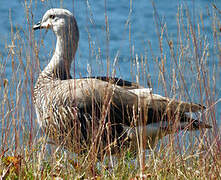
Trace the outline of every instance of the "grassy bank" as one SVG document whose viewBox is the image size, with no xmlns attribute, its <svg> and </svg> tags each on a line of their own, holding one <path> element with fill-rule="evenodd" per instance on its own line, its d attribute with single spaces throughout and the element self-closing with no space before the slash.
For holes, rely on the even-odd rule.
<svg viewBox="0 0 221 180">
<path fill-rule="evenodd" d="M 27 25 L 26 29 L 15 25 L 11 18 L 11 30 L 10 41 L 5 43 L 6 50 L 0 53 L 1 60 L 0 69 L 1 77 L 0 81 L 1 85 L 0 124 L 1 131 L 0 169 L 0 178 L 5 179 L 51 179 L 55 178 L 74 179 L 92 178 L 97 179 L 137 179 L 141 178 L 164 179 L 218 179 L 221 175 L 221 163 L 220 116 L 218 108 L 221 100 L 219 86 L 221 82 L 220 75 L 221 58 L 220 35 L 220 10 L 213 5 L 209 8 L 207 21 L 211 26 L 205 25 L 205 18 L 200 14 L 193 16 L 191 10 L 186 6 L 179 6 L 177 10 L 177 32 L 175 38 L 168 32 L 166 20 L 162 18 L 154 4 L 153 7 L 159 53 L 155 54 L 151 42 L 146 43 L 147 51 L 142 54 L 134 54 L 133 44 L 129 44 L 132 50 L 129 58 L 131 62 L 131 73 L 132 79 L 156 90 L 166 96 L 191 102 L 195 101 L 208 107 L 203 113 L 194 115 L 214 127 L 210 130 L 201 130 L 197 132 L 179 132 L 173 135 L 169 135 L 160 141 L 156 148 L 143 152 L 139 149 L 140 154 L 134 154 L 130 151 L 124 150 L 121 155 L 106 154 L 98 159 L 91 152 L 80 155 L 69 152 L 60 147 L 49 145 L 48 139 L 38 126 L 32 100 L 34 83 L 40 71 L 40 52 L 45 46 L 43 39 L 45 35 L 43 32 L 40 40 L 36 38 L 32 30 L 33 22 L 32 4 L 25 1 L 25 6 Z M 109 57 L 109 33 L 108 14 L 105 13 L 106 50 L 107 74 L 115 74 L 117 68 L 110 71 L 113 57 Z M 157 83 L 149 75 L 150 62 L 155 68 Z M 130 22 L 128 17 L 128 28 L 130 29 Z M 131 37 L 130 30 L 128 36 Z"/>
</svg>

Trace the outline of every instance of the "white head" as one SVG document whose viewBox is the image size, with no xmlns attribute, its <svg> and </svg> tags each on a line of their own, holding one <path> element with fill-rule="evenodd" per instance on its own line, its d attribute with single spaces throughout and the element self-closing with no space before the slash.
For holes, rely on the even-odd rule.
<svg viewBox="0 0 221 180">
<path fill-rule="evenodd" d="M 53 72 L 55 68 L 58 74 L 61 70 L 64 75 L 64 69 L 66 69 L 66 74 L 68 74 L 70 69 L 71 63 L 75 55 L 75 53 L 77 49 L 79 37 L 79 33 L 77 24 L 75 19 L 72 13 L 66 9 L 54 8 L 49 10 L 44 14 L 44 15 L 41 21 L 36 24 L 33 26 L 33 30 L 42 29 L 52 29 L 56 36 L 57 36 L 57 40 L 56 49 L 54 54 L 48 67 Z"/>
<path fill-rule="evenodd" d="M 52 29 L 55 33 L 57 35 L 61 35 L 59 34 L 65 31 L 69 28 L 76 28 L 72 30 L 74 30 L 78 32 L 77 24 L 75 19 L 72 13 L 66 9 L 56 8 L 52 8 L 54 9 L 49 9 L 44 15 L 41 21 L 33 26 L 33 28 L 34 30 L 46 28 L 44 29 Z"/>
</svg>

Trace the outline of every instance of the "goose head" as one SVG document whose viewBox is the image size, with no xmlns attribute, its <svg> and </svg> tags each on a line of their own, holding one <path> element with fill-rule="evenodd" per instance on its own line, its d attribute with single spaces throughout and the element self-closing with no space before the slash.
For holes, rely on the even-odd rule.
<svg viewBox="0 0 221 180">
<path fill-rule="evenodd" d="M 67 30 L 71 28 L 75 28 L 71 30 L 74 31 L 78 31 L 77 24 L 75 19 L 73 15 L 69 10 L 65 9 L 57 8 L 52 8 L 54 9 L 49 9 L 44 15 L 41 21 L 34 25 L 33 28 L 34 30 L 41 29 L 52 29 L 56 35 L 64 35 L 60 33 L 62 33 Z"/>
<path fill-rule="evenodd" d="M 79 32 L 78 28 L 77 23 L 74 16 L 69 10 L 65 9 L 57 8 L 52 8 L 54 9 L 49 9 L 43 16 L 42 20 L 33 26 L 33 30 L 44 29 L 52 30 L 55 34 L 57 38 L 56 48 L 53 56 L 51 60 L 51 62 L 46 69 L 49 72 L 56 70 L 56 72 L 60 74 L 60 76 L 64 76 L 61 74 L 69 74 L 69 72 L 71 65 L 73 59 L 78 46 L 79 36 Z M 64 73 L 64 70 L 68 72 Z"/>
</svg>

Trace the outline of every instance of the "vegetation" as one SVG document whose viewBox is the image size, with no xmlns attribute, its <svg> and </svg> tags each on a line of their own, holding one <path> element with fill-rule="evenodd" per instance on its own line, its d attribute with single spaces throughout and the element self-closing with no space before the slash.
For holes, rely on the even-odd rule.
<svg viewBox="0 0 221 180">
<path fill-rule="evenodd" d="M 180 132 L 174 135 L 170 135 L 161 141 L 155 148 L 136 154 L 126 150 L 120 155 L 113 155 L 109 154 L 102 158 L 98 159 L 90 154 L 78 155 L 67 151 L 61 147 L 48 144 L 48 140 L 46 136 L 39 128 L 37 123 L 32 101 L 32 96 L 34 83 L 40 71 L 39 64 L 39 53 L 40 47 L 45 45 L 42 40 L 36 42 L 34 36 L 32 29 L 33 22 L 31 5 L 25 0 L 25 6 L 27 21 L 29 32 L 25 32 L 21 27 L 14 27 L 12 21 L 11 34 L 11 40 L 10 44 L 5 44 L 8 50 L 6 54 L 0 52 L 1 61 L 0 66 L 0 84 L 1 97 L 0 108 L 0 141 L 1 145 L 0 154 L 0 179 L 99 179 L 144 179 L 148 178 L 153 179 L 218 179 L 221 175 L 221 162 L 220 115 L 217 110 L 221 100 L 219 86 L 220 81 L 221 49 L 220 37 L 221 32 L 220 15 L 220 10 L 214 5 L 208 12 L 209 20 L 211 25 L 209 30 L 204 28 L 204 17 L 198 15 L 195 17 L 190 16 L 190 10 L 186 7 L 180 6 L 177 11 L 177 36 L 175 40 L 170 37 L 170 32 L 168 32 L 166 22 L 161 19 L 154 4 L 153 7 L 160 53 L 158 58 L 152 50 L 151 42 L 147 46 L 152 57 L 140 54 L 131 56 L 132 72 L 137 72 L 134 78 L 139 82 L 148 82 L 150 86 L 154 86 L 148 74 L 148 63 L 154 63 L 158 75 L 159 89 L 166 96 L 173 97 L 184 100 L 189 101 L 195 100 L 201 104 L 204 104 L 207 108 L 205 112 L 198 116 L 200 118 L 213 126 L 212 130 L 202 130 L 198 133 L 190 132 Z M 211 36 L 213 44 L 209 44 L 206 32 L 211 32 Z M 109 35 L 108 28 L 106 28 L 107 47 L 108 45 Z M 107 56 L 107 64 L 110 64 L 110 57 Z M 208 67 L 211 63 L 215 65 L 211 68 Z M 5 75 L 10 72 L 10 78 Z M 106 21 L 106 27 L 108 27 L 108 21 Z M 117 70 L 115 68 L 111 74 Z"/>
</svg>

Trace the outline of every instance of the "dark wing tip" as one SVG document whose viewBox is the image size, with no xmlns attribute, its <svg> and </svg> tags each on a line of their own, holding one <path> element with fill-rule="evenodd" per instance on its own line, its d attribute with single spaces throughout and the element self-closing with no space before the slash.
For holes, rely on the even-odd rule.
<svg viewBox="0 0 221 180">
<path fill-rule="evenodd" d="M 193 123 L 193 128 L 196 129 L 203 129 L 201 128 L 211 129 L 212 127 L 212 126 L 206 123 L 201 121 L 195 120 Z"/>
</svg>

